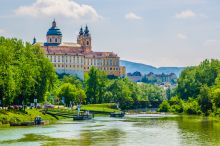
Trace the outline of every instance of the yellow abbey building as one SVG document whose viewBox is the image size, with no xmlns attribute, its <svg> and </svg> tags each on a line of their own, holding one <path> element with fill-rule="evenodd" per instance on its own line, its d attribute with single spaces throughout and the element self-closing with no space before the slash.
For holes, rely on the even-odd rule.
<svg viewBox="0 0 220 146">
<path fill-rule="evenodd" d="M 81 28 L 78 35 L 77 39 L 77 43 L 67 42 L 63 42 L 62 39 L 62 34 L 60 30 L 56 25 L 56 24 L 55 20 L 54 20 L 50 29 L 47 31 L 46 38 L 47 41 L 44 43 L 39 43 L 45 50 L 47 56 L 52 63 L 53 63 L 57 73 L 60 74 L 64 73 L 78 76 L 80 79 L 84 79 L 84 73 L 89 71 L 92 66 L 93 66 L 101 70 L 106 72 L 107 75 L 121 76 L 125 76 L 125 67 L 120 66 L 120 59 L 118 55 L 112 52 L 96 52 L 92 51 L 92 39 L 87 26 L 86 25 L 85 29 Z M 36 43 L 36 39 L 34 38 L 33 44 L 35 44 Z"/>
</svg>

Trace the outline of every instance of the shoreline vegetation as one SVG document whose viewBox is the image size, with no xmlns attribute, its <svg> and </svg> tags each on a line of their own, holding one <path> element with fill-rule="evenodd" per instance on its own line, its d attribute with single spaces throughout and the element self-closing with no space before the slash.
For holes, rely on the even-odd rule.
<svg viewBox="0 0 220 146">
<path fill-rule="evenodd" d="M 44 110 L 42 109 L 36 109 L 32 108 L 34 109 L 19 110 L 9 109 L 11 110 L 0 109 L 0 128 L 5 128 L 13 126 L 26 126 L 22 124 L 28 122 L 33 122 L 35 118 L 35 117 L 39 116 L 44 120 L 48 120 L 51 125 L 59 120 L 64 119 L 66 119 L 61 116 L 53 116 L 52 114 L 41 112 Z M 120 112 L 120 110 L 116 108 L 115 104 L 107 103 L 109 104 L 96 104 L 86 105 L 82 105 L 81 110 L 84 111 L 96 112 L 97 113 L 96 116 L 109 116 L 109 113 L 116 112 Z M 47 110 L 51 113 L 62 112 L 68 112 L 71 114 L 77 114 L 77 111 L 75 106 L 73 109 L 69 108 L 65 108 L 64 106 L 58 106 L 57 104 L 56 108 L 52 109 L 49 109 Z"/>
<path fill-rule="evenodd" d="M 35 118 L 35 117 L 39 116 L 42 117 L 43 120 L 48 120 L 50 124 L 51 124 L 57 121 L 58 119 L 48 114 L 44 114 L 39 110 L 41 109 L 26 109 L 25 111 L 21 110 L 0 110 L 0 128 L 15 126 L 25 126 L 24 123 L 29 122 L 33 122 Z"/>
<path fill-rule="evenodd" d="M 26 109 L 25 111 L 21 110 L 10 110 L 0 109 L 0 128 L 7 128 L 17 126 L 25 126 L 23 127 L 29 126 L 33 126 L 31 125 L 24 125 L 21 123 L 31 122 L 29 121 L 34 121 L 35 117 L 40 116 L 44 120 L 50 121 L 49 122 L 49 124 L 53 124 L 60 120 L 70 119 L 60 116 L 55 116 L 52 114 L 47 114 L 43 112 L 42 113 L 43 109 L 36 109 L 32 108 L 34 109 Z M 116 112 L 120 112 L 121 110 L 116 108 L 116 105 L 112 103 L 107 103 L 103 104 L 100 104 L 82 105 L 82 111 L 90 111 L 96 113 L 94 117 L 98 117 L 109 116 L 109 113 Z M 169 115 L 186 116 L 190 116 L 189 114 L 185 113 L 170 112 L 161 112 L 157 111 L 161 108 L 158 108 L 158 110 L 154 109 L 148 109 L 148 108 L 144 110 L 142 109 L 134 109 L 126 110 L 127 115 L 146 114 L 152 115 L 150 114 L 157 115 Z M 53 113 L 59 112 L 63 112 L 73 114 L 77 114 L 77 111 L 75 106 L 73 109 L 64 107 L 65 106 L 56 105 L 54 109 L 48 109 L 48 112 Z M 201 115 L 190 115 L 192 116 L 207 118 L 210 120 L 220 122 L 220 120 L 218 117 L 210 115 L 209 116 Z"/>
<path fill-rule="evenodd" d="M 102 71 L 95 67 L 91 67 L 90 71 L 85 74 L 84 80 L 81 80 L 75 76 L 64 74 L 56 74 L 54 66 L 49 60 L 40 46 L 22 42 L 21 40 L 13 39 L 7 39 L 0 36 L 0 107 L 8 107 L 8 111 L 0 110 L 0 124 L 6 126 L 11 123 L 16 122 L 32 121 L 34 117 L 39 116 L 46 120 L 56 121 L 55 118 L 50 115 L 44 115 L 37 110 L 25 109 L 37 102 L 38 104 L 51 106 L 56 105 L 61 105 L 70 109 L 74 105 L 81 105 L 81 110 L 87 110 L 95 112 L 101 112 L 105 113 L 114 112 L 118 112 L 118 106 L 122 111 L 127 111 L 131 109 L 148 108 L 159 108 L 158 112 L 182 113 L 192 115 L 200 115 L 216 117 L 220 117 L 220 60 L 204 60 L 200 65 L 192 67 L 188 67 L 183 70 L 177 82 L 178 83 L 177 87 L 173 88 L 164 89 L 158 85 L 141 83 L 139 84 L 131 81 L 125 77 L 107 76 L 104 71 Z M 23 109 L 19 111 L 10 108 L 16 105 L 20 105 Z"/>
<path fill-rule="evenodd" d="M 123 110 L 138 108 L 144 108 L 148 107 L 157 108 L 162 101 L 166 99 L 165 92 L 162 88 L 156 85 L 148 84 L 138 84 L 131 81 L 127 78 L 114 76 L 107 76 L 106 73 L 93 66 L 91 68 L 89 72 L 85 74 L 84 80 L 81 80 L 75 76 L 64 74 L 57 74 L 53 65 L 49 60 L 40 46 L 22 42 L 21 40 L 4 38 L 0 36 L 0 106 L 9 108 L 16 106 L 22 107 L 25 112 L 25 107 L 29 107 L 36 103 L 49 106 L 58 105 L 62 105 L 66 107 L 70 107 L 74 105 L 86 105 L 89 110 L 97 110 L 90 106 L 92 104 L 114 103 Z"/>
<path fill-rule="evenodd" d="M 191 67 L 189 67 L 183 70 L 178 80 L 178 86 L 172 91 L 173 93 L 172 97 L 167 100 L 165 100 L 160 104 L 159 109 L 158 111 L 162 112 L 166 112 L 183 113 L 191 115 L 201 115 L 213 117 L 220 117 L 220 61 L 215 59 L 210 59 L 212 60 L 206 60 L 201 63 L 197 66 Z"/>
<path fill-rule="evenodd" d="M 45 120 L 49 121 L 49 124 L 53 124 L 61 120 L 70 119 L 68 118 L 58 117 L 53 116 L 50 114 L 44 114 L 40 111 L 43 109 L 27 109 L 26 112 L 22 111 L 18 111 L 12 110 L 8 111 L 4 110 L 0 110 L 0 128 L 4 128 L 17 127 L 17 126 L 21 127 L 34 126 L 32 125 L 23 125 L 22 123 L 33 121 L 36 116 L 38 116 L 42 117 L 43 120 Z M 215 116 L 195 115 L 191 115 L 184 113 L 165 112 L 149 111 L 143 111 L 136 109 L 132 110 L 125 112 L 129 115 L 143 114 L 154 115 L 163 115 L 165 118 L 167 114 L 170 119 L 170 115 L 173 115 L 183 117 L 187 116 L 188 117 L 190 116 L 198 118 L 207 118 L 207 120 L 215 121 L 216 122 L 220 122 L 220 120 L 219 118 Z M 103 113 L 102 114 L 103 110 L 99 111 L 98 110 L 94 110 L 99 112 L 101 113 L 95 114 L 95 117 L 104 117 L 109 116 L 109 114 Z M 77 113 L 74 109 L 73 111 L 69 109 L 68 111 L 72 113 Z M 52 109 L 52 111 L 61 111 L 63 110 L 57 109 Z M 107 112 L 115 111 L 115 109 L 111 109 Z M 67 112 L 66 108 L 65 111 Z"/>
</svg>

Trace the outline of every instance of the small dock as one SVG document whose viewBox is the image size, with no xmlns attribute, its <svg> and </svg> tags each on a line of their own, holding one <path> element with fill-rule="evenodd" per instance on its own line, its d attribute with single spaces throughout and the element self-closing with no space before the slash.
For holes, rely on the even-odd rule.
<svg viewBox="0 0 220 146">
<path fill-rule="evenodd" d="M 35 117 L 34 121 L 28 121 L 16 123 L 10 123 L 10 126 L 27 126 L 42 125 L 48 125 L 49 124 L 49 120 L 42 120 L 42 118 L 38 116 L 36 117 Z"/>
<path fill-rule="evenodd" d="M 125 113 L 123 112 L 113 112 L 115 113 L 110 113 L 110 117 L 124 117 L 125 115 Z"/>
<path fill-rule="evenodd" d="M 66 118 L 72 118 L 74 120 L 89 120 L 93 118 L 94 118 L 94 114 L 92 114 L 88 112 L 71 113 L 60 111 L 58 112 L 46 111 L 46 113 L 51 115 L 55 117 L 59 117 L 58 116 Z"/>
<path fill-rule="evenodd" d="M 75 115 L 73 116 L 73 120 L 89 120 L 93 118 L 95 116 L 91 114 L 84 115 L 84 114 L 81 115 Z"/>
</svg>

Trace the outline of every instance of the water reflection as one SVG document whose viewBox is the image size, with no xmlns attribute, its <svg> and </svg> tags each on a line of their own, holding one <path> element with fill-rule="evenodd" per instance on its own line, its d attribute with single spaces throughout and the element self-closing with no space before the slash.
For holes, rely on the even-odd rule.
<svg viewBox="0 0 220 146">
<path fill-rule="evenodd" d="M 220 123 L 215 121 L 216 120 L 209 120 L 209 119 L 204 117 L 188 116 L 184 116 L 177 119 L 178 127 L 181 131 L 180 134 L 182 137 L 182 143 L 186 145 L 198 145 L 211 146 L 220 145 Z"/>
<path fill-rule="evenodd" d="M 56 124 L 45 127 L 12 128 L 6 129 L 0 129 L 0 145 L 32 145 L 30 146 L 39 145 L 51 146 L 70 145 L 78 145 L 83 146 L 92 145 L 121 146 L 133 146 L 137 145 L 164 146 L 200 145 L 209 146 L 220 145 L 220 123 L 210 119 L 193 116 L 157 115 L 146 115 L 142 114 L 140 115 L 131 115 L 121 119 L 105 117 L 98 117 L 91 121 L 75 122 L 69 120 L 60 122 Z"/>
</svg>

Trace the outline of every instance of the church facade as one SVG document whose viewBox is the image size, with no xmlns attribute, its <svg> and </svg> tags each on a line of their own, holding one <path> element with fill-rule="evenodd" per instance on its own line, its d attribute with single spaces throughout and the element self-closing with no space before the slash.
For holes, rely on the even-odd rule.
<svg viewBox="0 0 220 146">
<path fill-rule="evenodd" d="M 125 76 L 125 67 L 120 66 L 120 57 L 116 54 L 112 52 L 96 52 L 92 51 L 92 39 L 91 35 L 87 26 L 86 26 L 84 30 L 83 30 L 82 26 L 81 28 L 78 35 L 76 43 L 68 42 L 63 42 L 62 40 L 63 38 L 62 33 L 58 27 L 57 26 L 55 20 L 53 20 L 51 28 L 47 31 L 46 38 L 46 42 L 44 43 L 38 43 L 35 38 L 33 44 L 35 44 L 36 43 L 41 45 L 44 49 L 47 56 L 52 63 L 53 63 L 57 73 L 60 74 L 64 73 L 68 74 L 75 75 L 81 79 L 83 80 L 84 78 L 84 74 L 89 71 L 92 66 L 93 66 L 103 71 L 108 75 L 121 76 Z"/>
</svg>

